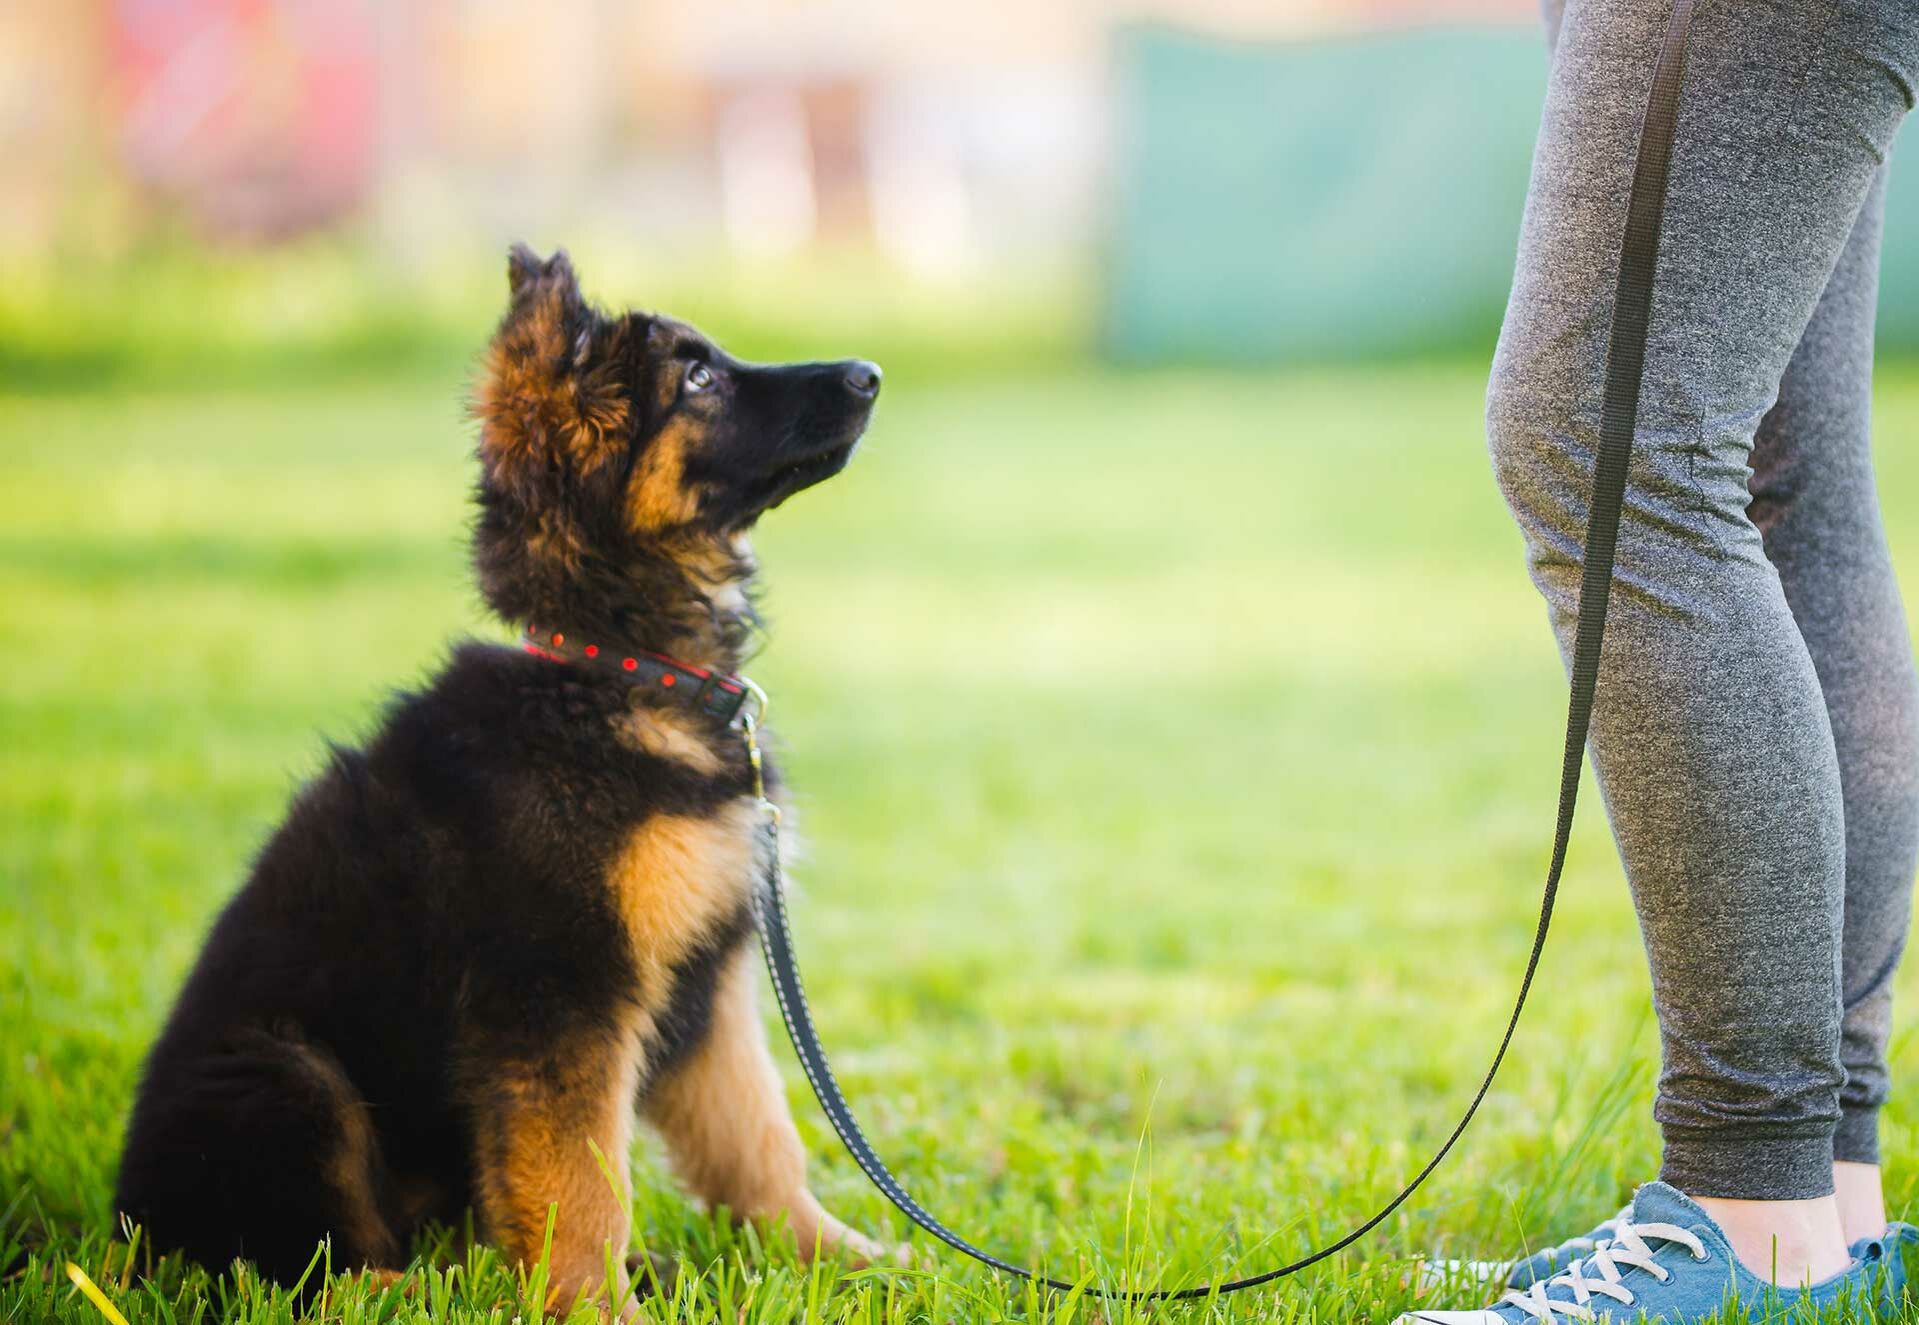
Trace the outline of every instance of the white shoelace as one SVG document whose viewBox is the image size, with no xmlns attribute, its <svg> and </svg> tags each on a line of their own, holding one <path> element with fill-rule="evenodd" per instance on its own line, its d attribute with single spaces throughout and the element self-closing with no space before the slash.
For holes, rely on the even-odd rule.
<svg viewBox="0 0 1919 1325">
<path fill-rule="evenodd" d="M 1575 1262 L 1568 1271 L 1525 1290 L 1509 1290 L 1499 1304 L 1517 1307 L 1542 1325 L 1557 1325 L 1556 1312 L 1574 1320 L 1593 1321 L 1597 1315 L 1589 1304 L 1596 1293 L 1631 1307 L 1635 1295 L 1621 1283 L 1621 1267 L 1646 1270 L 1663 1284 L 1673 1273 L 1657 1263 L 1646 1238 L 1685 1245 L 1697 1261 L 1708 1258 L 1703 1242 L 1687 1229 L 1668 1223 L 1635 1224 L 1623 1217 L 1614 1224 L 1611 1240 L 1596 1247 L 1590 1256 Z M 1571 1299 L 1549 1296 L 1550 1289 L 1570 1289 Z"/>
</svg>

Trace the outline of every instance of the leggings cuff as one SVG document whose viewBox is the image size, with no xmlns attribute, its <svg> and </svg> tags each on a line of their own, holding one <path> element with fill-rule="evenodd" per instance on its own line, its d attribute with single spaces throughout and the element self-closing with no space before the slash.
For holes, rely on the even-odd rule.
<svg viewBox="0 0 1919 1325">
<path fill-rule="evenodd" d="M 1880 1163 L 1878 1131 L 1879 1111 L 1877 1106 L 1844 1106 L 1833 1140 L 1833 1160 L 1876 1165 Z"/>
<path fill-rule="evenodd" d="M 1830 1135 L 1742 1137 L 1670 1130 L 1666 1131 L 1661 1179 L 1688 1195 L 1751 1200 L 1795 1200 L 1820 1198 L 1834 1191 L 1832 1167 L 1835 1146 Z"/>
</svg>

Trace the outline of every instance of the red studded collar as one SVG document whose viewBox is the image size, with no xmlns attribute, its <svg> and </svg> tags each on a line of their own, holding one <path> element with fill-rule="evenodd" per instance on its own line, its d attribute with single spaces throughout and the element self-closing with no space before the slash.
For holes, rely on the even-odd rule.
<svg viewBox="0 0 1919 1325">
<path fill-rule="evenodd" d="M 557 663 L 569 663 L 592 667 L 623 677 L 634 689 L 645 689 L 674 699 L 729 724 L 739 715 L 753 688 L 744 678 L 684 663 L 665 655 L 644 651 L 624 652 L 578 641 L 561 631 L 547 631 L 529 624 L 522 635 L 522 648 L 529 653 Z"/>
</svg>

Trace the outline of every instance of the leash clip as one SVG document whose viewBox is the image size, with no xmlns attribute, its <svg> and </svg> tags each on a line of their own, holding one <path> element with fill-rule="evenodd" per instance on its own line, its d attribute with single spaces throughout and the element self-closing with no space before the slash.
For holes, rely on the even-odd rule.
<svg viewBox="0 0 1919 1325">
<path fill-rule="evenodd" d="M 740 720 L 743 743 L 751 771 L 754 794 L 765 816 L 767 861 L 761 886 L 754 889 L 752 903 L 755 925 L 764 936 L 767 932 L 770 911 L 776 918 L 783 906 L 781 896 L 782 878 L 781 857 L 782 813 L 780 807 L 767 796 L 762 751 L 757 734 L 770 704 L 765 691 L 749 678 L 739 676 L 753 703 L 741 707 Z"/>
<path fill-rule="evenodd" d="M 741 726 L 743 742 L 752 774 L 754 795 L 773 826 L 779 827 L 782 817 L 780 807 L 766 795 L 762 750 L 757 737 L 757 732 L 770 706 L 770 701 L 765 691 L 749 678 L 740 675 L 739 679 L 754 703 L 749 707 L 743 706 L 741 712 Z"/>
</svg>

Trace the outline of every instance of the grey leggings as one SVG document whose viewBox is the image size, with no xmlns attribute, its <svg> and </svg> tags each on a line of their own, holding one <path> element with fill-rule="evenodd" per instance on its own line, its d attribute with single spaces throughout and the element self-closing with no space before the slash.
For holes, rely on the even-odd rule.
<svg viewBox="0 0 1919 1325">
<path fill-rule="evenodd" d="M 1904 944 L 1919 835 L 1919 687 L 1875 496 L 1869 441 L 1871 354 L 1887 154 L 1919 76 L 1919 4 L 1909 0 L 1698 0 L 1683 87 L 1647 363 L 1590 748 L 1649 951 L 1664 1057 L 1655 1114 L 1664 1134 L 1664 1179 L 1694 1195 L 1786 1200 L 1830 1193 L 1834 1159 L 1877 1162 L 1877 1110 L 1886 1097 L 1889 983 Z M 1494 463 L 1564 653 L 1571 646 L 1609 318 L 1639 123 L 1672 0 L 1570 0 L 1546 14 L 1555 46 L 1514 285 L 1489 389 L 1488 426 Z"/>
</svg>

